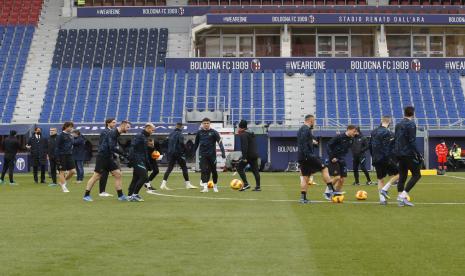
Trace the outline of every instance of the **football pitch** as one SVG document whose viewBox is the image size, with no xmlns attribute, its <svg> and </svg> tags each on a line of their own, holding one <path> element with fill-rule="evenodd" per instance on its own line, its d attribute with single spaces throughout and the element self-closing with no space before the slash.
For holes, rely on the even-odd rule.
<svg viewBox="0 0 465 276">
<path fill-rule="evenodd" d="M 0 217 L 0 275 L 463 275 L 465 268 L 465 173 L 450 173 L 446 176 L 424 176 L 411 193 L 415 207 L 398 207 L 395 201 L 396 187 L 391 188 L 390 193 L 392 197 L 388 206 L 379 206 L 376 186 L 352 186 L 353 178 L 349 177 L 345 189 L 345 202 L 341 204 L 325 202 L 321 196 L 325 187 L 319 175 L 315 178 L 318 185 L 310 187 L 309 196 L 313 204 L 299 205 L 299 176 L 294 173 L 262 173 L 262 192 L 239 192 L 229 189 L 229 183 L 234 177 L 229 173 L 221 173 L 220 178 L 220 192 L 203 194 L 196 190 L 184 190 L 181 174 L 172 174 L 168 184 L 174 191 L 158 191 L 158 195 L 141 194 L 146 202 L 119 202 L 114 198 L 99 198 L 97 186 L 92 192 L 93 202 L 83 202 L 84 184 L 69 183 L 70 194 L 63 194 L 60 188 L 33 183 L 31 175 L 16 175 L 19 186 L 0 185 Z M 355 201 L 355 192 L 361 189 L 368 191 L 368 200 Z M 200 175 L 191 173 L 191 182 L 198 185 Z M 113 180 L 109 179 L 107 191 L 114 194 Z M 131 177 L 126 173 L 124 180 L 125 194 Z M 161 180 L 159 175 L 154 182 L 158 186 Z"/>
</svg>

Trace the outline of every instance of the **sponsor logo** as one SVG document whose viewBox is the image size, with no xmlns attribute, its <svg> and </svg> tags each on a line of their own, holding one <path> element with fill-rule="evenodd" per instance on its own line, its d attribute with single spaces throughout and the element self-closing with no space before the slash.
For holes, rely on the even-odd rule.
<svg viewBox="0 0 465 276">
<path fill-rule="evenodd" d="M 413 59 L 411 62 L 411 69 L 418 72 L 419 71 L 421 70 L 421 64 L 419 59 Z"/>
<path fill-rule="evenodd" d="M 18 158 L 16 161 L 16 167 L 18 171 L 23 171 L 25 169 L 26 163 L 24 159 L 22 158 Z"/>
<path fill-rule="evenodd" d="M 315 17 L 313 15 L 309 15 L 308 18 L 308 23 L 312 24 L 315 23 Z"/>
<path fill-rule="evenodd" d="M 278 146 L 277 148 L 277 152 L 280 153 L 293 153 L 298 152 L 298 147 L 296 146 Z"/>
<path fill-rule="evenodd" d="M 261 64 L 259 59 L 253 59 L 251 62 L 251 68 L 253 71 L 257 71 L 261 69 Z"/>
</svg>

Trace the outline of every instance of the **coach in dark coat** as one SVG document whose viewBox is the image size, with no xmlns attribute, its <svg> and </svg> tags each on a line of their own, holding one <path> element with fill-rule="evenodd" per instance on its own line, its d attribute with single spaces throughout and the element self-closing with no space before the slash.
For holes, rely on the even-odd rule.
<svg viewBox="0 0 465 276">
<path fill-rule="evenodd" d="M 33 136 L 29 138 L 27 145 L 26 144 L 27 149 L 30 149 L 31 155 L 31 162 L 33 167 L 33 171 L 34 179 L 35 183 L 38 183 L 38 169 L 40 166 L 41 174 L 41 183 L 45 183 L 45 171 L 47 160 L 48 147 L 48 143 L 47 139 L 42 137 L 40 128 L 36 126 Z"/>
</svg>

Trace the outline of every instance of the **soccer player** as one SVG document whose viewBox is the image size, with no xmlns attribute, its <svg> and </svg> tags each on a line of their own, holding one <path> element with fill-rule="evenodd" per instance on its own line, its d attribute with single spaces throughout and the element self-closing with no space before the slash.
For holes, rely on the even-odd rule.
<svg viewBox="0 0 465 276">
<path fill-rule="evenodd" d="M 84 162 L 86 153 L 85 144 L 86 140 L 79 130 L 74 130 L 73 133 L 74 140 L 73 143 L 73 151 L 72 156 L 75 163 L 75 166 L 77 175 L 77 179 L 76 179 L 78 184 L 81 184 L 84 179 Z"/>
<path fill-rule="evenodd" d="M 8 171 L 9 181 L 10 181 L 10 185 L 18 185 L 14 182 L 13 175 L 15 166 L 16 156 L 17 153 L 20 148 L 20 145 L 18 140 L 16 137 L 17 132 L 15 130 L 11 130 L 9 135 L 3 142 L 3 148 L 5 153 L 4 156 L 4 160 L 2 172 L 0 182 L 0 184 L 4 183 L 4 178 L 7 171 Z"/>
<path fill-rule="evenodd" d="M 414 121 L 414 113 L 415 109 L 411 106 L 407 106 L 404 110 L 404 119 L 397 124 L 395 128 L 395 144 L 394 151 L 399 163 L 399 181 L 397 187 L 399 195 L 397 199 L 400 206 L 413 206 L 415 205 L 408 200 L 408 194 L 421 177 L 421 166 L 423 159 L 416 145 L 416 125 Z M 405 186 L 409 169 L 413 175 Z"/>
<path fill-rule="evenodd" d="M 56 149 L 55 149 L 57 161 L 57 167 L 59 174 L 59 183 L 64 193 L 68 193 L 69 191 L 67 187 L 67 181 L 76 173 L 74 161 L 72 156 L 73 150 L 73 139 L 72 133 L 74 125 L 73 122 L 64 122 L 62 129 L 62 133 L 59 134 L 56 139 Z M 65 177 L 66 171 L 67 173 Z"/>
<path fill-rule="evenodd" d="M 167 185 L 167 181 L 169 176 L 173 169 L 177 162 L 181 168 L 185 184 L 186 189 L 197 189 L 197 187 L 191 184 L 189 180 L 188 170 L 186 163 L 186 148 L 184 142 L 184 136 L 182 132 L 183 127 L 182 123 L 177 123 L 175 129 L 168 137 L 168 150 L 167 154 L 168 162 L 168 166 L 163 178 L 160 189 L 165 190 L 170 190 Z"/>
<path fill-rule="evenodd" d="M 85 194 L 83 198 L 84 201 L 93 201 L 90 195 L 91 190 L 93 186 L 101 177 L 102 173 L 106 172 L 110 172 L 115 179 L 115 186 L 118 196 L 118 200 L 122 201 L 126 201 L 127 197 L 123 194 L 122 187 L 122 173 L 119 166 L 113 157 L 114 153 L 127 157 L 128 156 L 117 147 L 118 143 L 118 137 L 122 134 L 127 132 L 130 128 L 130 122 L 123 120 L 117 128 L 113 129 L 107 133 L 100 144 L 99 144 L 97 157 L 96 160 L 96 164 L 93 176 L 89 180 L 87 184 Z"/>
<path fill-rule="evenodd" d="M 238 132 L 240 139 L 241 149 L 242 153 L 242 157 L 238 165 L 237 170 L 244 184 L 244 186 L 238 191 L 244 191 L 250 188 L 245 171 L 247 164 L 249 164 L 254 176 L 256 183 L 256 185 L 253 191 L 261 191 L 260 182 L 260 177 L 258 163 L 258 156 L 256 144 L 255 134 L 247 129 L 247 121 L 241 120 L 238 126 L 239 127 Z"/>
<path fill-rule="evenodd" d="M 99 180 L 99 196 L 102 197 L 112 197 L 113 195 L 109 193 L 106 192 L 106 186 L 108 179 L 109 172 L 107 171 L 103 171 Z M 115 119 L 113 118 L 109 118 L 105 120 L 105 128 L 100 135 L 99 140 L 99 144 L 101 144 L 106 135 L 113 129 L 115 128 L 117 123 Z M 115 155 L 111 155 L 113 156 L 111 157 L 115 159 Z"/>
<path fill-rule="evenodd" d="M 53 187 L 57 186 L 57 165 L 56 152 L 55 154 L 56 149 L 57 129 L 55 128 L 50 128 L 50 136 L 48 140 L 48 157 L 50 168 L 50 174 L 52 179 L 52 183 L 47 186 Z"/>
<path fill-rule="evenodd" d="M 211 174 L 214 185 L 213 191 L 218 192 L 217 182 L 218 180 L 218 176 L 216 168 L 216 144 L 217 142 L 221 150 L 222 158 L 226 158 L 225 151 L 222 141 L 221 137 L 217 131 L 211 128 L 210 124 L 211 122 L 209 118 L 204 118 L 202 121 L 201 128 L 196 135 L 194 147 L 194 153 L 199 148 L 199 155 L 201 174 L 201 179 L 203 188 L 204 189 L 200 191 L 204 193 L 208 192 L 208 184 Z"/>
<path fill-rule="evenodd" d="M 152 154 L 155 150 L 156 151 L 160 152 L 160 146 L 158 142 L 155 142 L 155 140 L 149 137 L 147 146 L 148 162 L 149 167 L 147 169 L 152 171 L 145 184 L 144 185 L 147 189 L 147 193 L 151 193 L 156 189 L 152 187 L 152 186 L 150 182 L 159 174 L 159 169 L 158 165 L 157 160 L 156 160 L 152 158 Z"/>
<path fill-rule="evenodd" d="M 367 180 L 366 185 L 372 185 L 371 179 L 366 167 L 366 152 L 369 147 L 369 143 L 368 138 L 364 136 L 361 132 L 359 126 L 357 129 L 358 133 L 355 137 L 351 148 L 353 157 L 353 169 L 355 181 L 353 185 L 360 185 L 359 178 L 359 167 L 363 172 Z"/>
<path fill-rule="evenodd" d="M 444 175 L 447 169 L 447 165 L 446 164 L 447 160 L 448 152 L 449 151 L 446 144 L 444 140 L 440 140 L 442 141 L 436 146 L 435 150 L 438 160 L 438 174 L 443 175 Z"/>
<path fill-rule="evenodd" d="M 307 194 L 309 182 L 309 178 L 315 173 L 319 171 L 322 173 L 323 180 L 327 183 L 328 190 L 332 193 L 334 190 L 332 181 L 329 175 L 328 169 L 321 161 L 314 149 L 315 140 L 312 133 L 312 129 L 315 123 L 315 117 L 312 115 L 306 115 L 304 123 L 299 130 L 297 134 L 298 154 L 298 161 L 300 166 L 301 174 L 300 178 L 301 194 L 300 203 L 306 204 L 310 202 L 307 198 Z"/>
<path fill-rule="evenodd" d="M 327 148 L 329 160 L 328 161 L 328 168 L 331 176 L 333 176 L 334 194 L 340 194 L 343 192 L 341 190 L 347 176 L 347 171 L 345 159 L 344 160 L 345 156 L 351 148 L 353 141 L 353 139 L 358 132 L 357 127 L 353 125 L 349 125 L 344 133 L 338 135 L 332 138 L 328 143 Z M 325 192 L 325 197 L 327 200 L 331 200 L 331 191 L 328 186 Z"/>
<path fill-rule="evenodd" d="M 398 167 L 393 155 L 394 141 L 394 135 L 389 129 L 392 120 L 390 116 L 383 116 L 380 126 L 372 131 L 370 144 L 372 159 L 372 164 L 375 166 L 378 182 L 379 197 L 381 205 L 387 205 L 387 199 L 389 199 L 388 191 L 391 185 L 399 179 L 399 174 Z M 388 175 L 392 177 L 385 185 L 384 179 Z"/>
<path fill-rule="evenodd" d="M 148 154 L 148 138 L 155 131 L 155 126 L 151 123 L 147 123 L 141 133 L 136 135 L 132 140 L 130 149 L 129 160 L 130 163 L 133 168 L 133 177 L 128 190 L 128 201 L 137 202 L 142 202 L 144 201 L 139 194 L 139 192 L 143 185 L 147 182 L 148 176 L 147 172 L 148 172 L 147 166 L 149 165 Z"/>
</svg>

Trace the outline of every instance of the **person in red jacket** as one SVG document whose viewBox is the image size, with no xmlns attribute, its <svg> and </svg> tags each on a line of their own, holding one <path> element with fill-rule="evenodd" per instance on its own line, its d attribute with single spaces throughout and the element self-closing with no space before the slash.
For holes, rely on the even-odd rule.
<svg viewBox="0 0 465 276">
<path fill-rule="evenodd" d="M 444 140 L 441 140 L 441 143 L 437 145 L 435 150 L 438 158 L 438 174 L 442 175 L 446 173 L 447 167 L 446 163 L 447 161 L 448 149 Z"/>
</svg>

